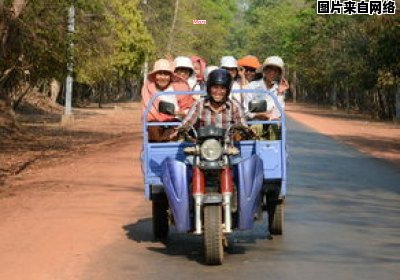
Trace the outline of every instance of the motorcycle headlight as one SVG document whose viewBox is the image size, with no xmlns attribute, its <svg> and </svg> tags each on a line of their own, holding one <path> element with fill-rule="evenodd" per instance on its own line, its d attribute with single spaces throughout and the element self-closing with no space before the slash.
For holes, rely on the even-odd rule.
<svg viewBox="0 0 400 280">
<path fill-rule="evenodd" d="M 200 150 L 201 156 L 207 160 L 212 161 L 214 161 L 220 158 L 222 154 L 223 150 L 222 146 L 221 145 L 218 140 L 212 139 L 208 139 L 202 144 Z"/>
</svg>

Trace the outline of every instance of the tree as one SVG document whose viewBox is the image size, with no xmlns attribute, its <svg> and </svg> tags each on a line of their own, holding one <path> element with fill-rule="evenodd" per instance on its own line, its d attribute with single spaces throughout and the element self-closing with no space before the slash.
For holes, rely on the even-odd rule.
<svg viewBox="0 0 400 280">
<path fill-rule="evenodd" d="M 66 19 L 67 9 L 72 2 L 68 0 L 53 1 L 51 5 L 47 1 L 41 0 L 31 1 L 27 0 L 0 1 L 1 20 L 0 25 L 0 58 L 0 99 L 11 105 L 10 95 L 14 92 L 19 92 L 20 85 L 29 79 L 30 86 L 38 86 L 43 83 L 48 83 L 54 79 L 63 80 L 66 75 L 67 41 Z M 103 0 L 86 1 L 82 0 L 75 0 L 76 12 L 77 31 L 73 38 L 74 43 L 75 74 L 79 82 L 92 84 L 108 81 L 112 83 L 123 78 L 138 76 L 145 56 L 150 55 L 154 49 L 151 37 L 143 23 L 141 14 L 138 8 L 138 1 L 118 0 L 107 1 Z"/>
<path fill-rule="evenodd" d="M 170 53 L 172 56 L 197 54 L 205 58 L 211 63 L 217 63 L 219 59 L 224 53 L 228 53 L 229 46 L 228 38 L 234 25 L 233 19 L 237 9 L 236 1 L 230 0 L 213 0 L 197 1 L 193 0 L 181 1 L 179 3 L 176 20 L 171 36 L 172 40 L 170 52 L 167 47 L 170 36 L 169 30 L 174 21 L 175 1 L 168 0 L 168 1 L 155 0 L 149 1 L 147 5 L 142 5 L 146 24 L 154 38 L 156 49 L 156 58 L 166 57 Z M 202 19 L 208 22 L 204 25 L 193 25 L 193 19 Z"/>
<path fill-rule="evenodd" d="M 301 99 L 320 103 L 330 104 L 334 107 L 351 108 L 366 112 L 383 119 L 390 119 L 394 116 L 395 106 L 396 81 L 399 81 L 400 57 L 400 42 L 399 15 L 368 16 L 320 15 L 316 14 L 316 2 L 312 0 L 300 1 L 252 0 L 242 0 L 241 28 L 231 37 L 232 49 L 236 54 L 255 54 L 262 59 L 270 55 L 281 55 L 293 74 L 295 71 L 300 87 L 300 91 L 296 92 Z"/>
<path fill-rule="evenodd" d="M 142 17 L 138 9 L 138 5 L 137 1 L 118 0 L 104 1 L 103 10 L 91 20 L 92 22 L 84 27 L 78 34 L 80 39 L 77 43 L 78 49 L 77 58 L 77 75 L 80 82 L 92 84 L 99 82 L 103 82 L 108 79 L 134 77 L 138 78 L 140 74 L 141 68 L 146 56 L 152 55 L 154 49 L 152 39 L 145 26 L 142 21 Z"/>
</svg>

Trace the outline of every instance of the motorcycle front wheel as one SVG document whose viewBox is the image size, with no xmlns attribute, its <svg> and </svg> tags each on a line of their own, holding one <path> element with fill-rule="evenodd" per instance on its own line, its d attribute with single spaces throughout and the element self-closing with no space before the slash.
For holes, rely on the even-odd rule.
<svg viewBox="0 0 400 280">
<path fill-rule="evenodd" d="M 204 236 L 205 256 L 205 260 L 206 264 L 211 265 L 218 265 L 222 264 L 223 258 L 223 244 L 222 221 L 222 211 L 220 205 L 205 205 L 204 208 Z"/>
</svg>

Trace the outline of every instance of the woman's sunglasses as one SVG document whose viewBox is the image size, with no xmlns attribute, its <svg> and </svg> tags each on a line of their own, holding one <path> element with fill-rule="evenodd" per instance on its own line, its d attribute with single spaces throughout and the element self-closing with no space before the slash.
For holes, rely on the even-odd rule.
<svg viewBox="0 0 400 280">
<path fill-rule="evenodd" d="M 255 68 L 245 67 L 244 66 L 245 72 L 250 72 L 255 73 L 256 71 L 256 69 Z"/>
</svg>

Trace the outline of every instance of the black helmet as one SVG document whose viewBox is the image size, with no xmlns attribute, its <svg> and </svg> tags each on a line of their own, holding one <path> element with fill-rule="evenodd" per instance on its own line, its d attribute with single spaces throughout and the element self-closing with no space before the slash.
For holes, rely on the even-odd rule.
<svg viewBox="0 0 400 280">
<path fill-rule="evenodd" d="M 229 96 L 231 89 L 232 83 L 232 79 L 230 74 L 227 70 L 223 69 L 216 69 L 211 72 L 208 77 L 207 82 L 207 93 L 209 97 L 210 95 L 210 90 L 212 86 L 217 85 L 221 85 L 226 87 L 227 89 L 227 97 Z"/>
</svg>

